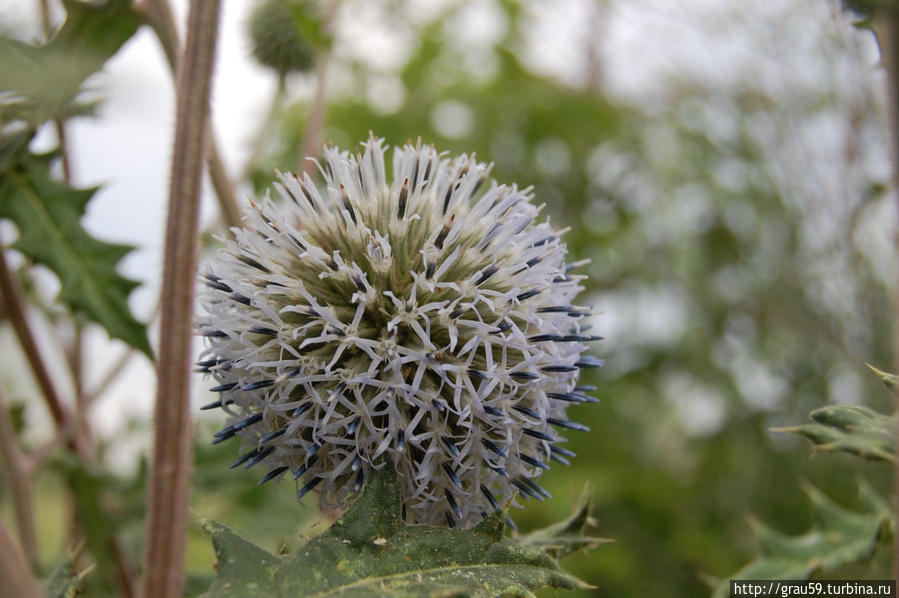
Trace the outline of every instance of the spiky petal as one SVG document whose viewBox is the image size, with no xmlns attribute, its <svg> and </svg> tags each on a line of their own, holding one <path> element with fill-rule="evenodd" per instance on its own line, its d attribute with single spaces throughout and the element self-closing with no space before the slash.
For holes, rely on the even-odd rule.
<svg viewBox="0 0 899 598">
<path fill-rule="evenodd" d="M 531 190 L 497 184 L 488 178 L 489 167 L 468 156 L 450 158 L 420 144 L 394 150 L 391 178 L 386 175 L 384 143 L 372 136 L 360 154 L 325 149 L 319 184 L 307 175 L 280 174 L 275 189 L 282 202 L 266 199 L 248 209 L 245 222 L 203 274 L 205 320 L 198 326 L 207 346 L 200 357 L 201 369 L 215 377 L 220 406 L 233 418 L 215 442 L 239 435 L 247 445 L 248 464 L 265 460 L 270 469 L 263 481 L 292 470 L 303 495 L 319 485 L 325 504 L 339 505 L 358 492 L 372 467 L 393 467 L 398 472 L 407 522 L 469 526 L 516 494 L 543 499 L 549 495 L 535 483 L 551 457 L 570 453 L 553 449 L 560 429 L 583 429 L 566 417 L 565 407 L 587 401 L 577 384 L 580 370 L 600 363 L 583 357 L 584 342 L 599 338 L 584 335 L 589 309 L 573 304 L 582 277 L 571 275 L 560 233 L 537 219 L 540 209 L 531 203 Z"/>
</svg>

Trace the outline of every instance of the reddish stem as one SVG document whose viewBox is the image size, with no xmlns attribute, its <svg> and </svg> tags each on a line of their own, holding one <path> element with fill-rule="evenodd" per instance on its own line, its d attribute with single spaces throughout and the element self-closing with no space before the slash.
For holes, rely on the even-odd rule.
<svg viewBox="0 0 899 598">
<path fill-rule="evenodd" d="M 203 160 L 207 146 L 209 123 L 209 100 L 220 7 L 220 0 L 190 0 L 185 53 L 179 62 L 176 86 L 176 122 L 169 197 L 162 290 L 160 345 L 158 353 L 153 462 L 148 511 L 147 544 L 144 561 L 143 596 L 155 598 L 181 598 L 183 585 L 183 565 L 187 526 L 191 442 L 190 397 L 189 393 L 193 305 L 198 243 L 199 200 Z"/>
</svg>

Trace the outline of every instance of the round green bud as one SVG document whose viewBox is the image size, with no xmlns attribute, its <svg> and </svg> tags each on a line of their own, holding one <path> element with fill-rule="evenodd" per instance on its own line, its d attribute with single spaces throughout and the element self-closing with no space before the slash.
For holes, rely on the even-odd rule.
<svg viewBox="0 0 899 598">
<path fill-rule="evenodd" d="M 249 31 L 252 43 L 252 54 L 261 65 L 274 69 L 281 77 L 291 72 L 304 72 L 309 70 L 313 63 L 314 51 L 311 45 L 304 40 L 295 17 L 295 10 L 314 10 L 310 3 L 302 0 L 264 0 L 257 5 L 249 20 Z"/>
</svg>

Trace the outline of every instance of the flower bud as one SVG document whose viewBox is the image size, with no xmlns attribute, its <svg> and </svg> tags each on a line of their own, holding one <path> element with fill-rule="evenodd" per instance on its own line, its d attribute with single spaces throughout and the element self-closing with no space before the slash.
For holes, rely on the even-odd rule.
<svg viewBox="0 0 899 598">
<path fill-rule="evenodd" d="M 293 14 L 297 0 L 263 0 L 254 10 L 249 21 L 249 29 L 252 45 L 252 53 L 259 63 L 274 70 L 282 77 L 291 72 L 306 72 L 312 67 L 314 50 L 301 35 Z M 310 2 L 299 1 L 299 8 L 311 9 Z"/>
</svg>

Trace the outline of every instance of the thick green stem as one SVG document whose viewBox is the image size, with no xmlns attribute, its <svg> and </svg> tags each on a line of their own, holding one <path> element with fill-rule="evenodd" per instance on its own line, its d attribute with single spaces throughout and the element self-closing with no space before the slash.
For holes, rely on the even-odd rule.
<svg viewBox="0 0 899 598">
<path fill-rule="evenodd" d="M 160 344 L 158 353 L 153 462 L 148 511 L 147 543 L 144 561 L 145 576 L 142 595 L 148 598 L 180 598 L 183 593 L 183 564 L 186 539 L 190 465 L 191 429 L 189 394 L 193 306 L 198 243 L 199 202 L 203 161 L 209 131 L 209 100 L 220 7 L 220 0 L 192 0 L 190 4 L 185 53 L 179 62 L 176 86 L 176 123 L 169 196 L 162 289 Z"/>
</svg>

